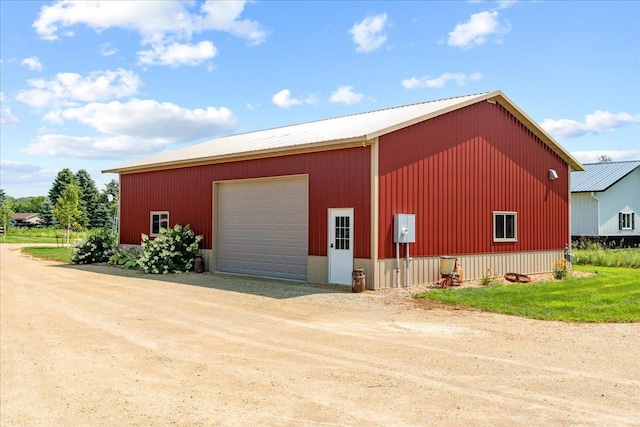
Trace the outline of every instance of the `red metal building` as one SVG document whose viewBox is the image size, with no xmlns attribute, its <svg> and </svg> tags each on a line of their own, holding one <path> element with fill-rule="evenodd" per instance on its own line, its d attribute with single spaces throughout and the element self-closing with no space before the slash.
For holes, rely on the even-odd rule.
<svg viewBox="0 0 640 427">
<path fill-rule="evenodd" d="M 187 224 L 204 237 L 202 250 L 209 270 L 322 282 L 350 284 L 353 267 L 363 267 L 370 290 L 404 284 L 435 282 L 439 277 L 439 256 L 454 255 L 460 259 L 467 279 L 481 276 L 489 267 L 496 275 L 512 271 L 529 274 L 550 271 L 552 263 L 563 255 L 564 245 L 570 241 L 570 171 L 584 168 L 500 91 L 435 101 L 228 137 L 174 151 L 107 171 L 120 173 L 120 244 L 139 245 L 141 233 L 154 234 L 160 226 Z M 411 243 L 395 245 L 394 215 L 403 213 L 413 216 Z"/>
</svg>

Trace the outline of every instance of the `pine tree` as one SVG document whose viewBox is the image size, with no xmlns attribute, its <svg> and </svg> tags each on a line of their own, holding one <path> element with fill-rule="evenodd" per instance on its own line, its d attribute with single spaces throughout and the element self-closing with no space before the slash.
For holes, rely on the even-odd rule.
<svg viewBox="0 0 640 427">
<path fill-rule="evenodd" d="M 110 226 L 113 226 L 113 223 L 118 213 L 119 193 L 119 184 L 117 180 L 113 179 L 105 185 L 105 188 L 101 194 L 104 203 L 108 206 L 110 218 Z"/>
<path fill-rule="evenodd" d="M 4 189 L 0 188 L 0 205 L 4 204 L 4 202 L 7 197 L 5 192 Z"/>
<path fill-rule="evenodd" d="M 95 227 L 93 225 L 96 221 L 94 218 L 99 202 L 99 194 L 95 183 L 87 171 L 82 169 L 75 174 L 78 181 L 78 185 L 80 189 L 80 210 L 83 211 L 83 215 L 79 218 L 78 222 L 84 227 Z"/>
<path fill-rule="evenodd" d="M 112 218 L 110 214 L 110 210 L 108 204 L 104 203 L 99 203 L 97 207 L 91 220 L 90 227 L 95 228 L 109 228 L 109 229 L 113 226 L 112 222 Z"/>
<path fill-rule="evenodd" d="M 42 221 L 41 225 L 45 227 L 59 227 L 60 225 L 57 219 L 54 214 L 53 210 L 53 206 L 50 200 L 46 198 L 39 212 L 40 217 Z"/>
<path fill-rule="evenodd" d="M 69 184 L 73 184 L 78 185 L 78 179 L 69 168 L 65 168 L 60 171 L 57 175 L 48 194 L 50 200 L 52 205 L 55 206 L 63 191 Z"/>
</svg>

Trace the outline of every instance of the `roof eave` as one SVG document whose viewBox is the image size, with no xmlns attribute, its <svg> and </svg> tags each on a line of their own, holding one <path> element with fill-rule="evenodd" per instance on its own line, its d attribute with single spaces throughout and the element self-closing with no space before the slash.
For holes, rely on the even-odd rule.
<svg viewBox="0 0 640 427">
<path fill-rule="evenodd" d="M 255 158 L 273 157 L 281 155 L 288 155 L 299 154 L 309 152 L 321 151 L 338 148 L 346 148 L 358 146 L 367 146 L 370 139 L 364 135 L 355 137 L 343 139 L 326 141 L 289 147 L 272 148 L 260 150 L 249 151 L 241 153 L 235 153 L 227 155 L 209 156 L 171 161 L 139 165 L 127 166 L 116 168 L 102 170 L 101 173 L 116 173 L 121 174 L 132 173 L 163 169 L 171 169 L 189 166 L 195 166 L 205 164 L 226 162 L 233 161 L 240 161 Z"/>
</svg>

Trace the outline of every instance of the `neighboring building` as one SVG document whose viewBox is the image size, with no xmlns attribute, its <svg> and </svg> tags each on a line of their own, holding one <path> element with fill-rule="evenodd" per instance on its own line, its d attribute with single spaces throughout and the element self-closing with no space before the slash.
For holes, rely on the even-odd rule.
<svg viewBox="0 0 640 427">
<path fill-rule="evenodd" d="M 43 221 L 40 217 L 39 213 L 13 213 L 12 216 L 12 222 L 14 226 L 19 227 L 34 227 L 39 225 Z"/>
<path fill-rule="evenodd" d="M 582 169 L 582 165 L 500 91 L 494 91 L 230 136 L 165 153 L 105 171 L 120 173 L 120 244 L 139 245 L 141 233 L 154 235 L 160 227 L 187 224 L 204 236 L 202 250 L 208 270 L 325 283 L 350 284 L 353 267 L 364 268 L 368 289 L 391 287 L 400 284 L 432 283 L 439 279 L 439 256 L 458 255 L 467 278 L 478 278 L 490 267 L 495 274 L 549 272 L 569 241 L 569 171 Z M 404 237 L 415 236 L 415 242 L 400 246 L 398 255 L 394 238 L 394 214 L 414 214 L 415 226 Z M 396 254 L 401 258 L 398 272 Z"/>
<path fill-rule="evenodd" d="M 571 173 L 571 222 L 572 236 L 574 240 L 583 237 L 599 237 L 608 242 L 626 245 L 640 245 L 640 160 L 631 161 L 585 164 L 585 172 Z"/>
</svg>

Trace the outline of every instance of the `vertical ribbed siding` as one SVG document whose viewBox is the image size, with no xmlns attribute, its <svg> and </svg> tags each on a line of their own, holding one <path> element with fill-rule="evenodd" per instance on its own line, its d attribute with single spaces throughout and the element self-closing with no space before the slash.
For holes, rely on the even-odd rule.
<svg viewBox="0 0 640 427">
<path fill-rule="evenodd" d="M 549 250 L 563 248 L 568 238 L 568 165 L 528 129 L 500 105 L 482 102 L 391 133 L 380 137 L 379 158 L 380 217 L 378 254 L 380 258 L 391 258 L 396 255 L 392 237 L 393 213 L 416 213 L 416 241 L 410 248 L 412 256 L 435 256 L 447 254 L 498 253 Z M 518 211 L 518 241 L 514 243 L 493 243 L 493 216 L 494 211 Z M 548 179 L 548 169 L 555 169 L 560 177 L 553 181 Z"/>
<path fill-rule="evenodd" d="M 309 178 L 309 255 L 326 256 L 328 240 L 327 229 L 327 213 L 329 208 L 354 207 L 355 225 L 354 236 L 354 256 L 360 258 L 370 258 L 370 148 L 359 147 L 344 149 L 216 164 L 121 175 L 121 222 L 120 243 L 125 244 L 140 244 L 140 233 L 149 234 L 149 211 L 166 210 L 170 212 L 170 224 L 189 224 L 199 234 L 204 234 L 203 249 L 212 248 L 212 183 L 216 181 L 307 174 Z"/>
</svg>

